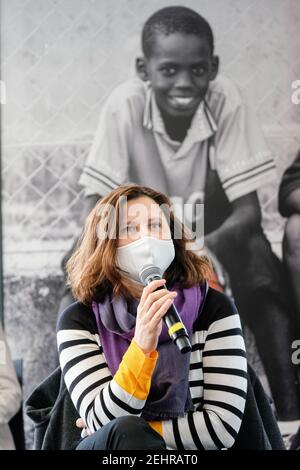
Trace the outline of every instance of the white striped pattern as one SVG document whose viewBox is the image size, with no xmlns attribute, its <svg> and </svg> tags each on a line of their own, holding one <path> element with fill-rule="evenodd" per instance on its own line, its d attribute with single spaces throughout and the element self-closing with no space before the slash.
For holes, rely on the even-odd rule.
<svg viewBox="0 0 300 470">
<path fill-rule="evenodd" d="M 193 348 L 191 355 L 189 376 L 191 397 L 196 399 L 193 414 L 163 422 L 163 436 L 169 449 L 194 449 L 198 447 L 207 449 L 228 448 L 232 446 L 241 423 L 241 417 L 244 409 L 247 386 L 246 372 L 247 362 L 244 356 L 245 348 L 243 339 L 239 332 L 240 320 L 236 313 L 220 320 L 214 321 L 209 327 L 208 331 L 197 331 L 191 337 Z M 146 401 L 137 399 L 118 385 L 111 375 L 100 346 L 99 337 L 85 330 L 73 329 L 66 329 L 58 331 L 57 342 L 61 348 L 60 364 L 65 373 L 65 381 L 71 395 L 72 401 L 90 429 L 95 431 L 115 417 L 133 414 L 139 417 Z M 80 344 L 73 343 L 79 339 Z M 201 381 L 205 382 L 203 387 Z"/>
</svg>

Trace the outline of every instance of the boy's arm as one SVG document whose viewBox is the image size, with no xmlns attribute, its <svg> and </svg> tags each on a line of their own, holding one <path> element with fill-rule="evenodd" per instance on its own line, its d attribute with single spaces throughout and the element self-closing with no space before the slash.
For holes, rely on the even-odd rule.
<svg viewBox="0 0 300 470">
<path fill-rule="evenodd" d="M 300 151 L 299 151 L 294 161 L 285 171 L 283 175 L 279 190 L 278 200 L 279 204 L 279 211 L 283 217 L 288 217 L 294 213 L 300 214 Z"/>
<path fill-rule="evenodd" d="M 260 230 L 261 216 L 260 207 L 256 191 L 236 199 L 232 203 L 232 213 L 222 224 L 219 228 L 205 236 L 205 244 L 217 257 L 225 267 L 230 260 L 226 260 L 226 254 L 229 254 L 230 259 L 232 259 L 231 254 L 236 249 L 243 243 L 247 243 L 247 239 L 250 234 Z"/>
<path fill-rule="evenodd" d="M 295 213 L 300 214 L 300 187 L 296 189 L 295 189 L 287 195 L 285 200 L 284 202 L 285 212 L 281 214 L 287 217 Z"/>
</svg>

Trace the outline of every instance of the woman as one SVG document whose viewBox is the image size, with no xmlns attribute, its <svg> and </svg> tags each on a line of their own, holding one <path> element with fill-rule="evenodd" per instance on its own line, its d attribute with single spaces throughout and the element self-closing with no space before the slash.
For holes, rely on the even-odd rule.
<svg viewBox="0 0 300 470">
<path fill-rule="evenodd" d="M 233 304 L 225 295 L 206 286 L 211 264 L 188 249 L 191 240 L 184 227 L 175 217 L 166 196 L 149 188 L 137 185 L 125 185 L 117 188 L 99 201 L 88 217 L 78 248 L 67 264 L 68 282 L 77 301 L 66 309 L 60 316 L 57 327 L 57 334 L 60 362 L 65 381 L 75 407 L 87 425 L 77 449 L 210 449 L 229 448 L 233 445 L 243 417 L 247 387 L 247 363 L 239 316 Z M 190 336 L 193 351 L 182 355 L 169 337 L 162 319 L 173 301 Z M 153 281 L 145 287 L 140 281 L 139 274 L 142 268 L 150 264 L 159 267 L 165 279 Z M 169 289 L 160 289 L 165 282 Z"/>
<path fill-rule="evenodd" d="M 9 422 L 17 412 L 21 405 L 21 388 L 17 379 L 7 342 L 0 323 L 0 450 L 14 450 L 15 446 L 9 426 Z"/>
</svg>

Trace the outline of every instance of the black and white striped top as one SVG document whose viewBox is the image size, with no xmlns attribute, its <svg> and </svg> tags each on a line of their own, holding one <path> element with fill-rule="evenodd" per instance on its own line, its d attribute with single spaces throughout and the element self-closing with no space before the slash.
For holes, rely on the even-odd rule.
<svg viewBox="0 0 300 470">
<path fill-rule="evenodd" d="M 189 376 L 189 383 L 194 409 L 182 417 L 170 419 L 162 422 L 162 434 L 168 449 L 212 449 L 229 448 L 233 445 L 241 424 L 244 410 L 247 388 L 247 362 L 239 315 L 234 305 L 228 297 L 210 287 L 203 310 L 194 327 L 194 331 L 191 336 L 192 348 Z M 92 309 L 77 302 L 68 307 L 60 316 L 57 327 L 57 337 L 60 363 L 66 384 L 75 407 L 93 433 L 114 418 L 126 415 L 140 415 L 147 400 L 126 391 L 111 375 L 101 346 L 94 316 Z"/>
</svg>

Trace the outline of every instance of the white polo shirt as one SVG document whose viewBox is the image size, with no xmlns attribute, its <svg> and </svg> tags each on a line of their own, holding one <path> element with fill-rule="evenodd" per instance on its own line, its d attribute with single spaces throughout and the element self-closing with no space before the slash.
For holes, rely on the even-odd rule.
<svg viewBox="0 0 300 470">
<path fill-rule="evenodd" d="M 249 107 L 244 103 L 236 86 L 227 78 L 220 76 L 211 83 L 204 102 L 200 104 L 195 114 L 188 132 L 183 142 L 176 142 L 168 136 L 151 87 L 138 79 L 134 79 L 119 86 L 111 93 L 102 110 L 94 141 L 79 181 L 85 188 L 85 195 L 98 194 L 103 196 L 119 185 L 132 182 L 148 186 L 165 193 L 174 200 L 178 198 L 185 202 L 204 201 L 204 189 L 207 166 L 209 137 L 213 137 L 214 147 L 210 154 L 210 163 L 217 172 L 229 201 L 234 200 L 257 189 L 276 176 L 274 161 L 267 147 L 256 118 Z"/>
</svg>

